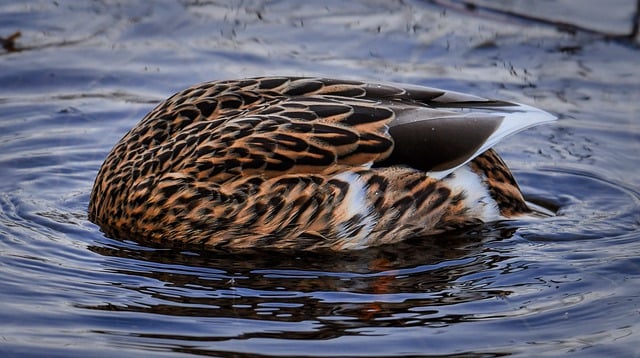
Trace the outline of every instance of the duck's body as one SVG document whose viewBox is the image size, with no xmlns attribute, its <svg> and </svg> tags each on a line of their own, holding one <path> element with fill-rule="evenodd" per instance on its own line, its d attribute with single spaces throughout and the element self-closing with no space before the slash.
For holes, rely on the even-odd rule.
<svg viewBox="0 0 640 358">
<path fill-rule="evenodd" d="M 155 108 L 115 146 L 98 173 L 89 204 L 89 217 L 111 236 L 182 242 L 220 248 L 355 249 L 395 242 L 411 237 L 430 235 L 476 223 L 511 217 L 530 212 L 509 170 L 491 147 L 501 138 L 524 128 L 556 118 L 545 112 L 526 106 L 425 87 L 368 84 L 360 82 L 306 78 L 271 77 L 204 83 L 179 92 Z"/>
</svg>

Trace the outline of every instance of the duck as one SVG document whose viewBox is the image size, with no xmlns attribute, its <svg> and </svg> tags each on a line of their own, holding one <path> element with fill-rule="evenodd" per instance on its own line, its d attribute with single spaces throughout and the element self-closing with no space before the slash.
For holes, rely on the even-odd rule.
<svg viewBox="0 0 640 358">
<path fill-rule="evenodd" d="M 423 239 L 476 225 L 529 215 L 535 210 L 527 203 L 509 168 L 492 147 L 503 138 L 530 127 L 557 119 L 554 115 L 528 105 L 417 85 L 306 77 L 275 76 L 204 82 L 180 91 L 157 105 L 113 147 L 98 171 L 90 197 L 88 216 L 107 236 L 125 240 L 142 240 L 164 245 L 186 245 L 215 250 L 267 249 L 272 250 L 355 250 L 396 243 L 410 238 Z"/>
</svg>

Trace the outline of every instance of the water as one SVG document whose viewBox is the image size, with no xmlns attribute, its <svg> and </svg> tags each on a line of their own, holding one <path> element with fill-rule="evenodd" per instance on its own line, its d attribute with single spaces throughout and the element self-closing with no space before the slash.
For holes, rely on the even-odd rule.
<svg viewBox="0 0 640 358">
<path fill-rule="evenodd" d="M 463 11 L 423 2 L 249 2 L 226 5 L 203 1 L 130 3 L 111 1 L 75 2 L 24 1 L 0 4 L 0 36 L 5 38 L 19 30 L 15 51 L 0 52 L 0 356 L 107 356 L 234 355 L 291 356 L 510 355 L 636 356 L 640 335 L 640 159 L 640 78 L 637 41 L 607 40 L 596 31 L 611 24 L 600 24 L 591 32 L 562 33 L 549 23 L 535 23 L 494 12 Z M 560 115 L 558 123 L 534 128 L 502 142 L 497 149 L 511 166 L 528 199 L 556 209 L 558 216 L 540 221 L 499 223 L 473 232 L 346 254 L 213 254 L 156 248 L 106 238 L 87 218 L 86 208 L 93 180 L 104 157 L 121 136 L 160 100 L 180 89 L 200 81 L 272 74 L 303 75 L 382 80 L 430 85 L 533 104 Z"/>
</svg>

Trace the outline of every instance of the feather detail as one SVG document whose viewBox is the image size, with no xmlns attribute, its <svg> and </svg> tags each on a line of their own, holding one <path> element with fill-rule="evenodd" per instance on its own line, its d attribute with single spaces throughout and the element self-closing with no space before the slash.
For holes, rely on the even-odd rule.
<svg viewBox="0 0 640 358">
<path fill-rule="evenodd" d="M 211 248 L 266 248 L 304 250 L 323 248 L 347 250 L 396 242 L 410 237 L 430 235 L 484 221 L 519 215 L 529 211 L 520 191 L 508 168 L 491 147 L 504 137 L 531 126 L 555 119 L 552 115 L 533 107 L 432 88 L 407 85 L 379 84 L 318 78 L 264 77 L 239 80 L 205 82 L 181 91 L 159 104 L 116 144 L 98 172 L 89 203 L 89 218 L 113 237 L 201 245 Z"/>
</svg>

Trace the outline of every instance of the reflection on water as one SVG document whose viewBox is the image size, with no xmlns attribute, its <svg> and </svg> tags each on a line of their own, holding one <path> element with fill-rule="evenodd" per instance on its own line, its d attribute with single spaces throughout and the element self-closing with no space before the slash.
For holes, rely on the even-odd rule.
<svg viewBox="0 0 640 358">
<path fill-rule="evenodd" d="M 297 255 L 270 252 L 236 253 L 200 253 L 163 249 L 141 248 L 135 245 L 94 246 L 88 248 L 102 255 L 121 258 L 108 270 L 122 275 L 147 278 L 142 285 L 115 282 L 111 284 L 129 291 L 128 296 L 137 297 L 136 301 L 81 306 L 85 308 L 115 312 L 130 312 L 180 317 L 213 318 L 218 322 L 222 319 L 250 321 L 252 326 L 225 333 L 192 337 L 188 340 L 194 345 L 237 340 L 253 340 L 262 338 L 324 341 L 349 336 L 368 337 L 380 329 L 422 327 L 440 328 L 478 319 L 472 309 L 465 312 L 446 308 L 490 300 L 504 300 L 511 293 L 510 289 L 490 286 L 497 276 L 525 269 L 510 261 L 512 256 L 486 250 L 488 245 L 508 238 L 514 229 L 496 227 L 473 233 L 412 242 L 348 253 L 304 253 Z M 136 336 L 145 340 L 181 340 L 181 333 L 151 330 Z M 116 337 L 128 333 L 115 330 L 101 332 Z M 193 328 L 184 328 L 186 335 L 193 334 Z"/>
<path fill-rule="evenodd" d="M 637 175 L 640 129 L 637 123 L 640 99 L 636 45 L 602 40 L 594 34 L 569 34 L 521 20 L 500 22 L 468 9 L 463 13 L 424 2 L 331 2 L 298 4 L 250 2 L 237 6 L 211 2 L 89 3 L 34 1 L 0 5 L 0 38 L 22 32 L 11 44 L 21 51 L 0 50 L 0 303 L 0 356 L 145 356 L 187 353 L 204 355 L 327 356 L 469 355 L 473 356 L 534 355 L 633 356 L 640 336 L 640 294 L 640 179 Z M 512 167 L 528 199 L 557 213 L 551 218 L 496 223 L 462 232 L 348 253 L 202 252 L 195 249 L 154 247 L 146 243 L 111 240 L 87 220 L 86 210 L 93 180 L 104 157 L 119 138 L 162 98 L 197 81 L 265 74 L 317 75 L 398 81 L 442 87 L 533 104 L 561 115 L 559 123 L 529 130 L 499 145 L 498 150 Z"/>
<path fill-rule="evenodd" d="M 455 321 L 463 317 L 443 317 L 436 311 L 438 306 L 509 295 L 507 291 L 478 289 L 473 279 L 460 284 L 455 281 L 471 273 L 479 273 L 500 263 L 504 257 L 484 257 L 479 254 L 483 241 L 466 236 L 454 241 L 442 238 L 434 242 L 415 243 L 343 254 L 317 253 L 296 255 L 277 253 L 199 253 L 162 250 L 123 250 L 119 248 L 93 247 L 89 249 L 104 255 L 133 258 L 144 261 L 143 267 L 131 266 L 113 268 L 114 272 L 126 275 L 144 276 L 162 284 L 161 287 L 128 287 L 140 294 L 166 303 L 131 307 L 98 306 L 89 308 L 203 317 L 208 316 L 291 322 L 301 322 L 311 317 L 322 319 L 315 332 L 300 332 L 294 335 L 299 338 L 320 339 L 340 336 L 358 327 L 379 327 L 403 325 L 437 325 L 450 320 Z M 415 307 L 432 307 L 434 313 L 414 312 Z M 272 332 L 266 336 L 279 335 Z"/>
</svg>

